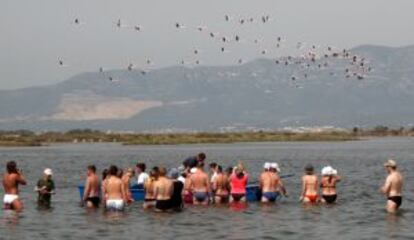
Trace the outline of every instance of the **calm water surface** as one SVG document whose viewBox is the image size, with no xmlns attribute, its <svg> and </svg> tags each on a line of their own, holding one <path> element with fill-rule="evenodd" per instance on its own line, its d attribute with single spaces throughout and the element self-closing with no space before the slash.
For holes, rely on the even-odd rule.
<svg viewBox="0 0 414 240">
<path fill-rule="evenodd" d="M 25 210 L 19 214 L 7 211 L 0 211 L 0 239 L 179 239 L 215 239 L 219 238 L 232 239 L 251 239 L 255 238 L 274 239 L 386 239 L 391 238 L 406 239 L 414 239 L 414 186 L 414 139 L 400 138 L 389 138 L 354 142 L 334 143 L 273 143 L 220 145 L 166 146 L 123 146 L 115 144 L 96 144 L 60 145 L 38 148 L 0 148 L 0 160 L 2 171 L 7 160 L 16 160 L 29 181 L 29 185 L 21 188 L 21 196 L 25 205 Z M 187 207 L 182 213 L 166 214 L 158 214 L 142 210 L 141 203 L 134 203 L 125 213 L 109 214 L 100 210 L 89 212 L 79 207 L 79 196 L 76 186 L 83 181 L 86 165 L 95 163 L 99 171 L 113 163 L 122 167 L 133 166 L 138 161 L 145 161 L 149 165 L 164 165 L 168 167 L 176 167 L 185 157 L 205 150 L 208 162 L 215 161 L 227 166 L 236 164 L 238 160 L 242 160 L 250 172 L 251 180 L 256 180 L 265 161 L 278 161 L 284 173 L 293 173 L 297 175 L 284 180 L 291 197 L 282 199 L 277 205 L 265 206 L 258 203 L 250 203 L 247 208 L 227 207 Z M 334 206 L 319 206 L 305 207 L 298 203 L 302 168 L 307 163 L 312 163 L 318 171 L 326 164 L 330 164 L 338 169 L 343 178 L 339 186 L 339 202 Z M 385 199 L 378 191 L 386 174 L 381 164 L 389 157 L 396 158 L 405 177 L 404 199 L 401 212 L 397 216 L 388 215 L 384 210 Z M 45 211 L 36 209 L 34 185 L 45 167 L 53 168 L 57 191 L 53 199 L 53 209 Z"/>
</svg>

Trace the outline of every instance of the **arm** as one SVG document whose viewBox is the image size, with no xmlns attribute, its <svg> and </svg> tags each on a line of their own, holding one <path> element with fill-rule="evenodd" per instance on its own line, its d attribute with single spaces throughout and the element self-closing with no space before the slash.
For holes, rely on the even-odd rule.
<svg viewBox="0 0 414 240">
<path fill-rule="evenodd" d="M 381 189 L 382 192 L 386 195 L 388 195 L 390 191 L 391 187 L 391 178 L 389 177 L 388 176 L 384 184 Z"/>
<path fill-rule="evenodd" d="M 26 180 L 21 171 L 22 170 L 18 170 L 18 172 L 16 180 L 19 184 L 24 185 L 28 184 L 27 183 Z"/>
<path fill-rule="evenodd" d="M 280 190 L 281 191 L 283 195 L 287 196 L 287 192 L 281 179 L 279 177 L 278 181 Z"/>
<path fill-rule="evenodd" d="M 121 194 L 123 199 L 126 204 L 127 201 L 127 196 L 125 187 L 125 183 L 123 182 L 122 181 L 121 188 Z"/>
<path fill-rule="evenodd" d="M 85 183 L 85 187 L 83 197 L 83 201 L 86 201 L 89 196 L 91 189 L 91 185 L 88 177 Z"/>
<path fill-rule="evenodd" d="M 304 178 L 302 176 L 302 190 L 300 198 L 300 200 L 303 200 L 304 196 L 305 198 L 306 188 L 306 182 Z"/>
</svg>

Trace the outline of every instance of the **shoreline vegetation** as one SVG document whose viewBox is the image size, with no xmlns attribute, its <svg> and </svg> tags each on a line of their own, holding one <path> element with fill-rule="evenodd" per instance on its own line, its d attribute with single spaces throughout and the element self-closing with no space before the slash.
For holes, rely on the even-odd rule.
<svg viewBox="0 0 414 240">
<path fill-rule="evenodd" d="M 118 142 L 127 145 L 168 145 L 191 144 L 225 144 L 249 142 L 319 142 L 355 141 L 371 137 L 414 137 L 414 128 L 408 129 L 402 127 L 397 129 L 392 129 L 385 126 L 378 126 L 372 129 L 363 129 L 355 128 L 348 130 L 329 130 L 300 132 L 288 131 L 254 131 L 218 133 L 212 132 L 184 133 L 113 133 L 87 129 L 76 129 L 65 132 L 47 132 L 37 133 L 27 130 L 5 131 L 0 131 L 0 146 L 5 147 L 12 147 L 47 146 L 54 143 L 89 143 Z"/>
</svg>

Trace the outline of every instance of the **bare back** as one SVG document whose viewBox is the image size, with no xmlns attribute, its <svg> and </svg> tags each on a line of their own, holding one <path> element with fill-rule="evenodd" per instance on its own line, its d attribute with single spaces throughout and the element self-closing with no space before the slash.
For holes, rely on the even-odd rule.
<svg viewBox="0 0 414 240">
<path fill-rule="evenodd" d="M 10 174 L 6 173 L 3 178 L 3 184 L 4 190 L 6 194 L 14 194 L 18 195 L 19 194 L 19 190 L 18 188 L 19 184 L 26 185 L 26 181 L 25 180 L 21 175 L 16 173 L 12 173 Z"/>
<path fill-rule="evenodd" d="M 191 176 L 191 189 L 195 192 L 208 192 L 210 191 L 210 187 L 208 175 L 202 171 L 197 171 L 196 173 Z"/>
<path fill-rule="evenodd" d="M 85 196 L 88 197 L 98 197 L 100 193 L 100 181 L 98 177 L 94 174 L 88 176 L 85 184 L 86 189 L 85 190 Z"/>
<path fill-rule="evenodd" d="M 213 184 L 214 188 L 216 192 L 216 194 L 221 195 L 228 194 L 229 192 L 229 181 L 228 176 L 222 173 L 219 173 L 215 178 Z"/>
<path fill-rule="evenodd" d="M 121 179 L 118 178 L 113 176 L 110 176 L 107 180 L 106 178 L 104 189 L 106 197 L 106 200 L 117 200 L 121 199 L 125 200 L 126 198 L 125 190 L 124 185 Z"/>
<path fill-rule="evenodd" d="M 401 196 L 402 194 L 403 179 L 401 174 L 397 171 L 393 171 L 395 172 L 390 173 L 387 177 L 385 185 L 385 193 L 386 193 L 388 197 L 397 196 Z"/>
<path fill-rule="evenodd" d="M 304 194 L 307 195 L 317 195 L 318 193 L 318 179 L 316 175 L 306 175 L 302 177 L 303 191 Z"/>
<path fill-rule="evenodd" d="M 262 191 L 265 192 L 276 192 L 279 184 L 279 176 L 274 173 L 270 172 L 266 172 L 261 175 L 261 181 Z"/>
<path fill-rule="evenodd" d="M 164 177 L 160 177 L 154 186 L 154 191 L 155 199 L 158 200 L 168 200 L 170 199 L 173 192 L 173 182 L 170 180 Z"/>
</svg>

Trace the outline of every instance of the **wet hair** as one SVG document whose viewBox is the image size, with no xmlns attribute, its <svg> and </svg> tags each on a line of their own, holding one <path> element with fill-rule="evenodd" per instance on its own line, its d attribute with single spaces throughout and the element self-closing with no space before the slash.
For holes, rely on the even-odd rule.
<svg viewBox="0 0 414 240">
<path fill-rule="evenodd" d="M 116 175 L 116 176 L 120 178 L 124 175 L 124 171 L 122 169 L 118 169 L 118 171 Z"/>
<path fill-rule="evenodd" d="M 312 175 L 314 171 L 314 169 L 313 165 L 309 164 L 307 164 L 304 169 L 305 173 L 308 175 Z"/>
<path fill-rule="evenodd" d="M 216 168 L 217 167 L 217 163 L 214 162 L 209 164 L 210 168 Z"/>
<path fill-rule="evenodd" d="M 6 165 L 7 171 L 9 174 L 12 173 L 17 173 L 17 165 L 15 161 L 11 161 L 7 162 L 7 167 Z"/>
<path fill-rule="evenodd" d="M 95 165 L 90 165 L 86 168 L 89 170 L 95 173 L 96 172 L 96 168 Z"/>
<path fill-rule="evenodd" d="M 233 172 L 233 167 L 229 167 L 226 169 L 226 173 L 229 175 L 231 175 Z"/>
<path fill-rule="evenodd" d="M 159 174 L 159 167 L 158 166 L 154 166 L 152 169 L 152 171 L 153 171 L 157 174 Z"/>
<path fill-rule="evenodd" d="M 111 165 L 108 172 L 109 172 L 109 175 L 116 176 L 117 176 L 118 172 L 118 167 L 114 165 Z"/>
<path fill-rule="evenodd" d="M 104 169 L 102 172 L 102 180 L 106 179 L 107 176 L 109 171 L 107 170 L 109 169 Z"/>
<path fill-rule="evenodd" d="M 200 161 L 204 161 L 206 158 L 206 154 L 202 152 L 198 154 L 198 158 Z"/>
<path fill-rule="evenodd" d="M 218 165 L 217 167 L 217 171 L 218 173 L 222 173 L 223 170 L 221 165 Z"/>
<path fill-rule="evenodd" d="M 143 172 L 145 172 L 146 168 L 146 164 L 144 163 L 137 163 L 136 166 L 138 168 Z"/>
<path fill-rule="evenodd" d="M 198 161 L 197 168 L 204 168 L 204 164 L 205 166 L 204 162 L 200 161 L 199 163 Z"/>
<path fill-rule="evenodd" d="M 164 167 L 160 167 L 159 170 L 159 176 L 166 176 L 167 172 L 166 168 Z"/>
</svg>

